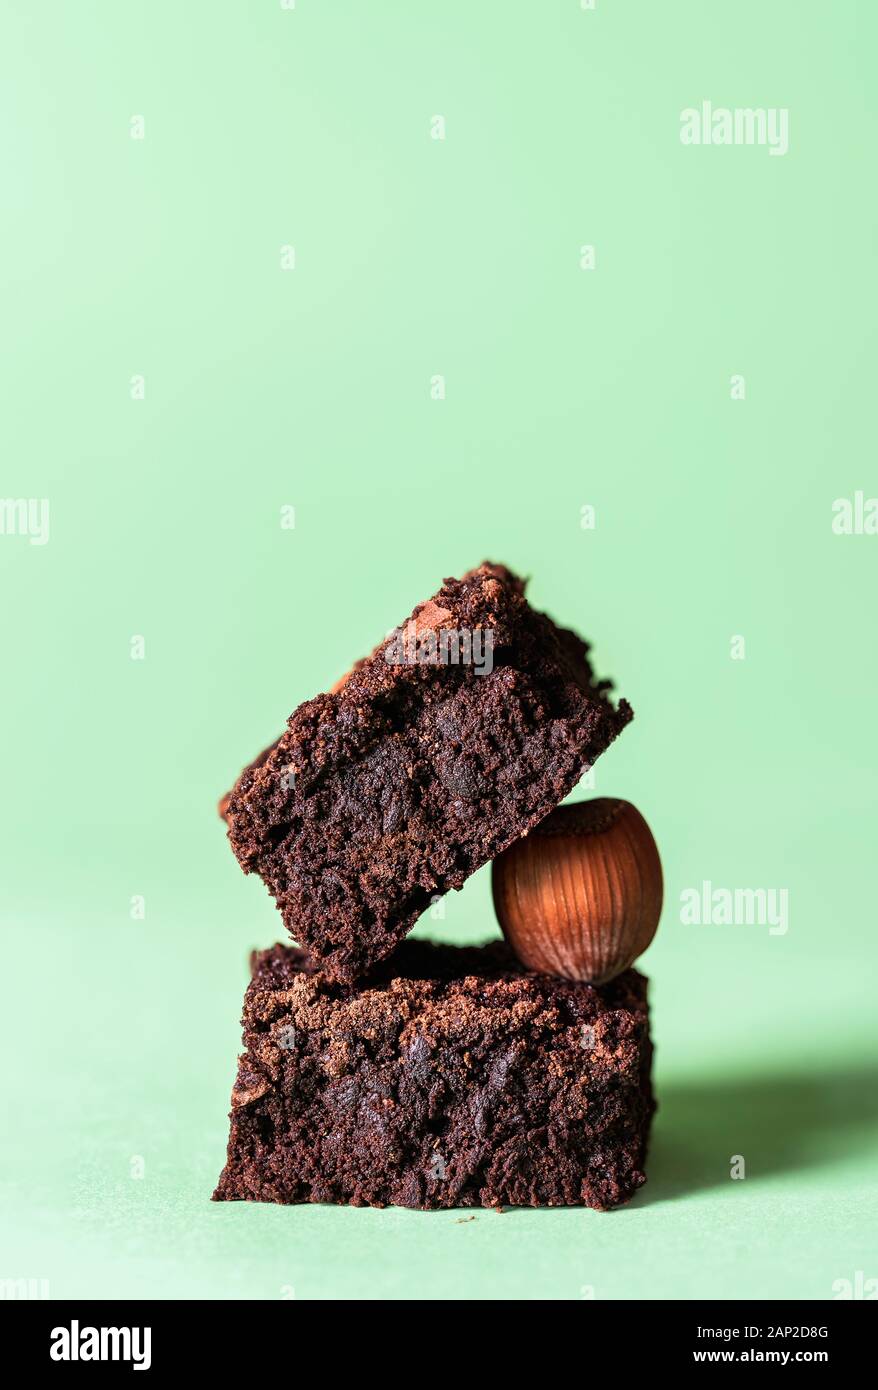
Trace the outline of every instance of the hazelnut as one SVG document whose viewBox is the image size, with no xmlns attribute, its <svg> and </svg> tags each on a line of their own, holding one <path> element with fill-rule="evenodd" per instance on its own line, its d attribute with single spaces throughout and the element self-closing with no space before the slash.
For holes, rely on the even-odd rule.
<svg viewBox="0 0 878 1390">
<path fill-rule="evenodd" d="M 627 801 L 611 798 L 601 798 L 559 807 L 495 860 L 491 870 L 494 905 L 504 935 L 524 965 L 534 970 L 551 973 L 573 980 L 602 984 L 627 969 L 652 941 L 661 914 L 663 887 L 661 863 L 653 835 L 639 811 Z"/>
</svg>

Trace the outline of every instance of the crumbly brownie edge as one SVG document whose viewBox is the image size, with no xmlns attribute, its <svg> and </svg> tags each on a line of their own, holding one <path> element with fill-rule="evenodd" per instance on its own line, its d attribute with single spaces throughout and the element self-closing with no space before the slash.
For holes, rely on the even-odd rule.
<svg viewBox="0 0 878 1390">
<path fill-rule="evenodd" d="M 281 946 L 258 954 L 244 1007 L 244 1046 L 234 1092 L 227 1160 L 214 1199 L 408 1206 L 426 1210 L 458 1206 L 585 1205 L 605 1210 L 628 1200 L 645 1180 L 643 1169 L 654 1102 L 650 1082 L 651 1049 L 645 979 L 633 969 L 601 989 L 528 973 L 512 961 L 504 942 L 481 948 L 436 947 L 417 941 L 403 943 L 394 959 L 397 976 L 385 965 L 364 989 L 331 983 L 302 953 Z"/>
<path fill-rule="evenodd" d="M 625 700 L 614 710 L 588 664 L 585 643 L 527 605 L 521 582 L 501 567 L 485 565 L 460 581 L 452 580 L 413 613 L 447 614 L 460 628 L 491 624 L 523 668 L 506 667 L 485 678 L 447 670 L 387 666 L 381 648 L 359 665 L 339 691 L 307 702 L 292 714 L 287 732 L 261 763 L 244 772 L 230 800 L 229 839 L 245 872 L 258 871 L 277 902 L 291 935 L 321 957 L 323 969 L 341 979 L 355 979 L 393 950 L 433 899 L 461 886 L 468 876 L 539 822 L 566 795 L 632 716 Z M 431 737 L 433 713 L 444 699 L 441 714 L 447 721 L 452 695 L 469 726 L 468 746 L 454 745 L 454 730 L 447 734 L 452 755 L 440 748 L 438 762 L 407 754 L 388 775 L 358 788 L 349 768 L 365 765 L 382 740 L 406 735 L 421 718 L 420 738 Z M 357 804 L 376 806 L 385 823 L 361 831 L 337 824 L 339 802 L 328 795 L 310 805 L 311 794 L 325 792 L 332 779 L 349 779 L 348 811 Z M 424 811 L 411 838 L 404 831 Z M 292 772 L 295 791 L 285 784 Z"/>
</svg>

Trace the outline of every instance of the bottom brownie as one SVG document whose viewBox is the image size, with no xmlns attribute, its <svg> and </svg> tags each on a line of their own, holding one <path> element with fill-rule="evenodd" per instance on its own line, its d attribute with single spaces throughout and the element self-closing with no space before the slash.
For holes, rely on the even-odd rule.
<svg viewBox="0 0 878 1390">
<path fill-rule="evenodd" d="M 521 968 L 503 941 L 480 947 L 455 947 L 410 940 L 402 944 L 385 967 L 358 986 L 340 986 L 315 973 L 303 951 L 279 946 L 254 954 L 243 1014 L 244 1045 L 233 1093 L 227 1161 L 213 1198 L 287 1203 L 318 1202 L 421 1208 L 585 1205 L 605 1210 L 627 1201 L 645 1180 L 643 1165 L 654 1104 L 650 1080 L 651 1056 L 645 978 L 632 968 L 603 987 L 573 983 Z"/>
</svg>

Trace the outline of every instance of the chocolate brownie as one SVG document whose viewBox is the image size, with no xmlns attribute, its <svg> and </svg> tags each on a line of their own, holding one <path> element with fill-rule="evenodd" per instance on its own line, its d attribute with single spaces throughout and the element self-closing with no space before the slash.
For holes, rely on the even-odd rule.
<svg viewBox="0 0 878 1390">
<path fill-rule="evenodd" d="M 614 707 L 607 695 L 610 682 L 595 680 L 584 641 L 528 606 L 523 582 L 503 567 L 485 563 L 459 580 L 448 579 L 434 598 L 417 606 L 407 623 L 354 668 L 336 690 L 307 701 L 291 715 L 283 736 L 242 773 L 226 807 L 229 839 L 244 872 L 258 872 L 276 900 L 288 929 L 332 977 L 351 982 L 390 954 L 435 897 L 462 886 L 469 875 L 544 818 L 633 716 L 626 700 Z"/>
<path fill-rule="evenodd" d="M 264 749 L 247 765 L 242 774 L 254 771 L 264 763 L 280 741 L 281 735 Z M 228 791 L 221 797 L 217 807 L 220 818 L 227 822 L 229 807 L 234 789 Z M 334 694 L 341 689 L 350 677 L 363 663 L 363 658 L 352 668 L 335 682 L 330 688 L 329 694 Z"/>
<path fill-rule="evenodd" d="M 279 946 L 254 954 L 242 1019 L 244 1047 L 233 1092 L 227 1162 L 213 1198 L 284 1203 L 316 1202 L 420 1208 L 584 1205 L 606 1210 L 628 1200 L 641 1184 L 653 1104 L 646 978 L 632 969 L 599 988 L 525 970 L 501 940 L 481 947 L 456 947 L 409 940 L 360 987 L 331 982 L 300 950 Z"/>
</svg>

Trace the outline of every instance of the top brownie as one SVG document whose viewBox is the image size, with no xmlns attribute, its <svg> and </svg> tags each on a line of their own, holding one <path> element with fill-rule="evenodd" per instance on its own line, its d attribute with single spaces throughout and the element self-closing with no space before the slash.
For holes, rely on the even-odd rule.
<svg viewBox="0 0 878 1390">
<path fill-rule="evenodd" d="M 333 690 L 305 702 L 290 716 L 285 734 L 244 771 L 223 806 L 230 841 L 244 872 L 258 872 L 275 898 L 287 928 L 331 978 L 353 981 L 389 955 L 435 898 L 462 885 L 468 876 L 539 822 L 572 790 L 579 778 L 633 716 L 626 700 L 614 707 L 606 694 L 611 683 L 594 679 L 584 641 L 531 608 L 524 596 L 524 583 L 504 567 L 486 563 L 457 580 L 451 579 Z"/>
</svg>

